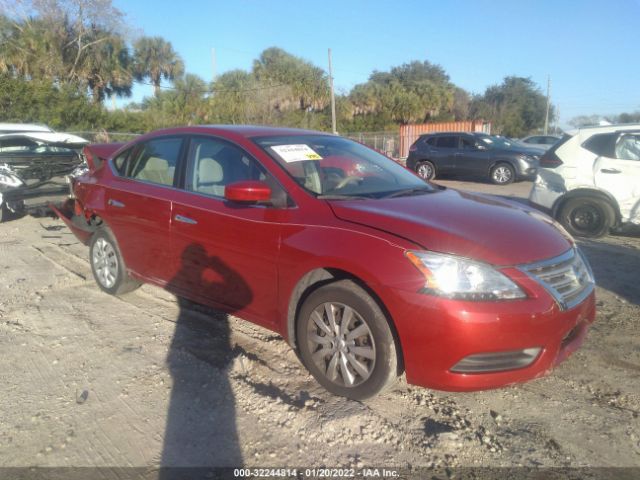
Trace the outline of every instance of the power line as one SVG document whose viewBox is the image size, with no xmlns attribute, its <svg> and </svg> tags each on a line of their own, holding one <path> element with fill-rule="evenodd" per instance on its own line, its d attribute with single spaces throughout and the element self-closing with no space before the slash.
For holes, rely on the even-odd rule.
<svg viewBox="0 0 640 480">
<path fill-rule="evenodd" d="M 243 89 L 195 89 L 191 91 L 199 91 L 203 93 L 219 93 L 230 92 L 235 93 L 255 91 L 265 90 L 289 85 L 282 83 L 281 84 L 269 85 L 259 87 Z M 172 90 L 176 91 L 181 89 L 174 86 L 166 86 L 160 85 L 160 89 L 167 90 Z M 133 83 L 149 86 L 155 86 L 153 83 L 136 80 L 134 80 Z"/>
</svg>

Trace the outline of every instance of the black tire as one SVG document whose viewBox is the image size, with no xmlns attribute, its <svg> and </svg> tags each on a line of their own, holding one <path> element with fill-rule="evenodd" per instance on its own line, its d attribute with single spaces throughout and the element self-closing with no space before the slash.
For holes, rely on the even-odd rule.
<svg viewBox="0 0 640 480">
<path fill-rule="evenodd" d="M 430 161 L 420 161 L 416 163 L 415 169 L 416 173 L 424 180 L 429 181 L 435 179 L 436 175 L 436 169 L 434 164 Z"/>
<path fill-rule="evenodd" d="M 374 396 L 392 384 L 398 377 L 399 361 L 394 337 L 386 317 L 374 299 L 362 288 L 351 280 L 342 280 L 321 287 L 310 294 L 300 308 L 296 322 L 296 337 L 299 350 L 304 365 L 320 384 L 331 393 L 356 400 L 362 400 Z M 326 309 L 328 304 L 333 317 L 333 326 Z M 324 327 L 320 328 L 317 320 L 319 314 Z M 349 316 L 345 316 L 346 308 L 352 309 Z M 346 318 L 344 333 L 340 327 Z M 329 334 L 333 328 L 334 334 Z M 317 337 L 319 341 L 312 340 Z"/>
<path fill-rule="evenodd" d="M 512 183 L 515 179 L 515 170 L 510 164 L 502 162 L 497 164 L 491 168 L 490 173 L 490 179 L 492 183 L 499 185 L 506 185 Z"/>
<path fill-rule="evenodd" d="M 11 213 L 5 203 L 3 202 L 0 206 L 0 223 L 6 222 L 7 221 L 11 219 Z"/>
<path fill-rule="evenodd" d="M 598 198 L 585 196 L 568 199 L 561 207 L 558 220 L 571 235 L 580 237 L 597 238 L 606 235 L 613 226 L 615 222 L 615 211 L 612 205 L 605 200 Z"/>
<path fill-rule="evenodd" d="M 94 278 L 100 289 L 112 295 L 121 295 L 136 289 L 142 284 L 129 276 L 115 237 L 108 228 L 102 227 L 95 232 L 91 239 L 89 252 L 91 268 Z"/>
</svg>

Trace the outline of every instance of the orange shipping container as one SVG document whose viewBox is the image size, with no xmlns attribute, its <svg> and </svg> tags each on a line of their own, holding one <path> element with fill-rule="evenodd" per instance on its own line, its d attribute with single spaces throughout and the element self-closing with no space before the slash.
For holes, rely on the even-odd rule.
<svg viewBox="0 0 640 480">
<path fill-rule="evenodd" d="M 435 123 L 400 125 L 400 158 L 405 159 L 408 155 L 410 146 L 417 140 L 419 136 L 427 133 L 440 132 L 479 132 L 490 133 L 491 129 L 491 123 L 480 120 L 472 121 L 445 122 Z"/>
</svg>

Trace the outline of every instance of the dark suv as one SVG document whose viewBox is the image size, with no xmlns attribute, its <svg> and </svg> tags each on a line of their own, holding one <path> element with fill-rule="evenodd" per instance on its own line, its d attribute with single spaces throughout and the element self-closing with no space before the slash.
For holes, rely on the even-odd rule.
<svg viewBox="0 0 640 480">
<path fill-rule="evenodd" d="M 534 178 L 537 172 L 539 158 L 544 152 L 543 150 L 519 146 L 501 137 L 492 136 L 484 133 L 447 133 L 424 134 L 411 146 L 407 160 L 407 167 L 416 172 L 425 180 L 432 180 L 438 175 L 445 174 L 475 176 L 487 176 L 494 184 L 508 184 L 517 179 L 525 179 Z"/>
</svg>

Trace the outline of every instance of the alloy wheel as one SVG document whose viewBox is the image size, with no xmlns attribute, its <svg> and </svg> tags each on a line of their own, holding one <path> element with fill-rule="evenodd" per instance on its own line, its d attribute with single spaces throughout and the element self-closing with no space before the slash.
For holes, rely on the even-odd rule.
<svg viewBox="0 0 640 480">
<path fill-rule="evenodd" d="M 497 183 L 502 184 L 507 183 L 511 180 L 513 175 L 512 171 L 509 167 L 505 166 L 499 166 L 494 169 L 493 174 L 493 180 Z"/>
<path fill-rule="evenodd" d="M 376 348 L 371 330 L 365 320 L 352 308 L 345 304 L 333 302 L 328 302 L 320 305 L 312 311 L 307 331 L 307 340 L 312 359 L 314 363 L 328 380 L 340 386 L 347 387 L 354 387 L 363 383 L 370 377 L 375 367 L 376 353 Z"/>
<path fill-rule="evenodd" d="M 428 180 L 432 178 L 433 174 L 433 169 L 430 164 L 426 163 L 423 163 L 418 166 L 417 170 L 417 174 L 422 178 L 426 180 Z"/>
<path fill-rule="evenodd" d="M 118 274 L 118 259 L 113 245 L 103 238 L 99 238 L 95 243 L 93 250 L 92 261 L 94 269 L 96 273 L 96 277 L 102 286 L 108 289 L 113 287 L 116 282 Z"/>
</svg>

